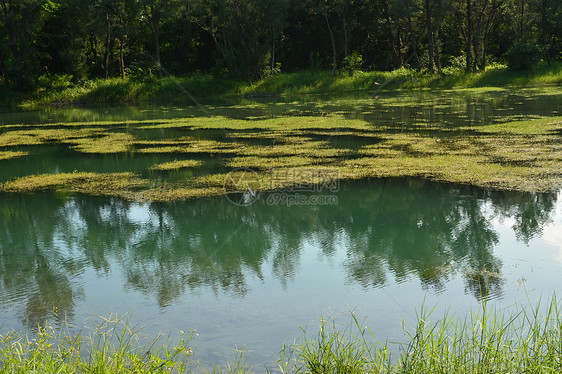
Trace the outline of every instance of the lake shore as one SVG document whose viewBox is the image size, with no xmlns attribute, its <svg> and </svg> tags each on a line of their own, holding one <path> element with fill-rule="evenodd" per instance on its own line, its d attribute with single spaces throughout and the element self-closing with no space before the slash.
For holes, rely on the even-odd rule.
<svg viewBox="0 0 562 374">
<path fill-rule="evenodd" d="M 351 76 L 346 71 L 339 71 L 335 76 L 329 71 L 308 70 L 292 73 L 282 73 L 255 81 L 198 73 L 185 76 L 168 76 L 160 79 L 153 76 L 86 80 L 79 82 L 74 82 L 71 76 L 50 76 L 40 80 L 35 88 L 22 92 L 0 86 L 0 105 L 6 107 L 19 106 L 25 108 L 42 106 L 97 105 L 118 105 L 155 104 L 193 105 L 195 101 L 202 99 L 215 99 L 241 97 L 257 100 L 274 100 L 282 98 L 289 98 L 294 95 L 334 95 L 357 92 L 367 92 L 375 95 L 382 92 L 439 89 L 476 89 L 521 87 L 554 86 L 562 84 L 562 64 L 557 63 L 550 66 L 540 65 L 531 70 L 510 70 L 503 65 L 495 65 L 482 72 L 468 74 L 462 69 L 445 69 L 442 74 L 432 74 L 426 71 L 417 71 L 404 68 L 390 72 L 357 72 Z"/>
</svg>

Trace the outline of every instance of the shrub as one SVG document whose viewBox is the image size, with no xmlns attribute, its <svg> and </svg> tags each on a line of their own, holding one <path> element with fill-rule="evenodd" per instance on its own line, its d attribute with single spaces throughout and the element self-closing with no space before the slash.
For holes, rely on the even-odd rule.
<svg viewBox="0 0 562 374">
<path fill-rule="evenodd" d="M 529 69 L 533 67 L 539 62 L 540 56 L 541 51 L 539 47 L 535 45 L 528 44 L 516 42 L 512 46 L 505 55 L 509 68 L 514 69 L 521 70 L 525 70 Z"/>
<path fill-rule="evenodd" d="M 353 76 L 354 72 L 360 70 L 361 67 L 363 63 L 363 59 L 362 55 L 359 52 L 355 51 L 352 54 L 345 57 L 343 62 L 344 68 L 348 71 L 350 76 Z"/>
</svg>

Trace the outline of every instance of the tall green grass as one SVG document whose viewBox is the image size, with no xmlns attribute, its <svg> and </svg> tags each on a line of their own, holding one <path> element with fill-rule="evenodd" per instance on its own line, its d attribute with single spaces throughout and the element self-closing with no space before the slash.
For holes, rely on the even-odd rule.
<svg viewBox="0 0 562 374">
<path fill-rule="evenodd" d="M 463 69 L 448 69 L 442 74 L 431 74 L 426 71 L 417 71 L 403 68 L 390 72 L 359 72 L 350 77 L 347 72 L 341 71 L 334 76 L 330 71 L 308 70 L 291 73 L 283 73 L 251 82 L 243 80 L 198 73 L 179 77 L 167 76 L 159 79 L 155 77 L 139 78 L 132 77 L 124 80 L 118 78 L 90 80 L 76 84 L 71 83 L 68 76 L 43 78 L 33 93 L 23 93 L 0 87 L 0 106 L 9 106 L 17 103 L 25 106 L 83 104 L 135 104 L 140 103 L 193 104 L 193 96 L 199 99 L 239 96 L 287 95 L 312 94 L 327 94 L 331 95 L 349 92 L 374 92 L 399 89 L 403 90 L 437 88 L 441 89 L 462 88 L 555 85 L 562 85 L 562 62 L 550 66 L 540 65 L 531 70 L 523 71 L 509 70 L 506 66 L 497 64 L 489 67 L 486 71 L 470 74 L 465 73 Z"/>
<path fill-rule="evenodd" d="M 562 373 L 562 316 L 555 298 L 544 307 L 540 302 L 534 307 L 518 308 L 509 313 L 490 307 L 484 302 L 481 309 L 463 318 L 446 314 L 434 321 L 433 310 L 422 309 L 417 319 L 417 324 L 410 329 L 405 329 L 406 342 L 400 345 L 393 358 L 391 344 L 377 342 L 372 331 L 361 324 L 353 313 L 351 324 L 343 328 L 337 326 L 332 318 L 321 320 L 320 330 L 315 338 L 304 334 L 300 342 L 284 348 L 278 365 L 284 373 L 473 373 Z"/>
<path fill-rule="evenodd" d="M 67 325 L 57 331 L 50 325 L 40 326 L 32 334 L 17 332 L 0 334 L 0 373 L 146 373 L 186 372 L 193 352 L 190 344 L 196 333 L 193 331 L 180 333 L 179 342 L 173 346 L 169 339 L 150 339 L 142 334 L 140 329 L 132 327 L 124 318 L 107 318 L 93 325 L 88 332 L 78 331 Z"/>
<path fill-rule="evenodd" d="M 215 365 L 210 369 L 200 366 L 194 357 L 193 341 L 197 335 L 196 330 L 180 331 L 179 336 L 164 336 L 150 337 L 142 333 L 142 328 L 133 326 L 127 318 L 111 316 L 107 318 L 102 318 L 100 322 L 94 322 L 83 330 L 78 330 L 74 327 L 65 323 L 58 329 L 47 323 L 43 326 L 39 326 L 32 332 L 18 332 L 0 333 L 0 374 L 35 373 L 39 374 L 58 373 L 114 374 L 119 373 L 143 374 L 162 373 L 186 373 L 199 372 L 205 374 L 224 373 L 239 374 L 246 373 L 245 360 L 240 352 L 235 354 L 233 362 L 223 366 Z"/>
<path fill-rule="evenodd" d="M 549 303 L 525 307 L 516 306 L 506 310 L 489 307 L 486 302 L 477 310 L 464 317 L 451 315 L 435 316 L 435 309 L 422 308 L 413 326 L 404 328 L 404 341 L 400 343 L 378 342 L 374 333 L 354 312 L 350 313 L 348 322 L 342 326 L 338 324 L 333 316 L 321 319 L 318 331 L 314 336 L 304 329 L 302 336 L 297 342 L 282 347 L 276 370 L 285 374 L 308 373 L 313 374 L 408 373 L 562 373 L 562 317 L 557 300 L 553 298 Z M 150 339 L 123 319 L 110 318 L 103 320 L 85 333 L 66 327 L 57 332 L 49 325 L 40 328 L 33 334 L 12 333 L 0 334 L 0 373 L 184 373 L 191 372 L 214 373 L 241 373 L 254 372 L 251 368 L 247 368 L 242 354 L 238 354 L 231 365 L 215 366 L 210 370 L 198 366 L 191 347 L 196 331 L 181 332 L 179 339 Z"/>
<path fill-rule="evenodd" d="M 170 76 L 159 79 L 155 78 L 139 79 L 122 79 L 118 78 L 89 80 L 84 82 L 57 89 L 49 88 L 39 88 L 31 98 L 23 102 L 24 106 L 46 105 L 89 104 L 135 104 L 145 102 L 160 103 L 193 104 L 190 98 L 190 93 L 199 97 L 221 97 L 235 94 L 240 82 L 232 79 L 219 79 L 210 75 L 194 74 L 189 76 L 177 77 Z"/>
</svg>

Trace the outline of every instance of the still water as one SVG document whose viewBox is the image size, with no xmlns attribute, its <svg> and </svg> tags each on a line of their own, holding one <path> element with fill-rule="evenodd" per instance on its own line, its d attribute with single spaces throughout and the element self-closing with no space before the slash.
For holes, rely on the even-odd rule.
<svg viewBox="0 0 562 374">
<path fill-rule="evenodd" d="M 0 194 L 0 325 L 3 331 L 34 326 L 48 319 L 57 325 L 68 321 L 80 327 L 101 316 L 127 314 L 134 325 L 145 326 L 144 334 L 176 334 L 181 330 L 198 329 L 199 335 L 194 342 L 195 354 L 204 366 L 233 360 L 233 349 L 243 349 L 249 366 L 260 372 L 273 367 L 282 344 L 300 338 L 303 327 L 314 334 L 320 317 L 333 314 L 347 324 L 349 310 L 355 310 L 381 341 L 404 342 L 402 323 L 413 324 L 422 305 L 436 306 L 436 314 L 447 311 L 465 316 L 485 301 L 501 307 L 532 303 L 561 291 L 562 267 L 562 192 L 536 194 L 488 190 L 409 178 L 341 182 L 334 191 L 300 192 L 307 198 L 292 206 L 270 194 L 263 194 L 250 206 L 237 206 L 224 196 L 169 203 L 135 203 L 119 199 L 46 192 L 27 194 Z M 445 127 L 482 126 L 497 121 L 558 115 L 562 108 L 562 94 L 531 90 L 480 94 L 434 93 L 405 98 L 398 96 L 300 102 L 206 105 L 207 114 L 241 118 L 334 113 L 400 129 L 404 125 L 424 123 Z M 205 168 L 161 175 L 148 169 L 156 163 L 174 160 L 172 155 L 83 155 L 63 146 L 45 145 L 30 147 L 31 155 L 20 159 L 0 161 L 0 182 L 28 174 L 81 171 L 132 171 L 148 178 L 174 180 L 225 170 L 219 157 L 197 156 L 205 160 Z M 182 108 L 75 108 L 1 114 L 0 125 L 30 125 L 67 121 L 126 120 L 169 118 L 201 115 L 200 107 Z M 128 128 L 137 138 L 156 139 L 176 136 L 170 131 L 151 132 Z M 209 132 L 189 135 L 211 138 L 222 135 Z M 342 139 L 350 147 L 358 146 L 353 139 Z"/>
<path fill-rule="evenodd" d="M 391 179 L 341 184 L 336 204 L 310 206 L 273 204 L 266 194 L 248 207 L 236 206 L 224 197 L 162 204 L 139 204 L 112 198 L 55 195 L 51 193 L 0 196 L 0 317 L 4 330 L 42 322 L 48 318 L 61 324 L 64 317 L 78 325 L 93 317 L 127 313 L 149 333 L 174 332 L 195 328 L 200 332 L 194 344 L 197 357 L 206 363 L 231 360 L 233 348 L 244 348 L 249 363 L 259 369 L 265 363 L 272 365 L 283 342 L 300 337 L 300 326 L 314 329 L 321 314 L 344 314 L 355 307 L 380 339 L 403 342 L 401 321 L 412 322 L 423 303 L 464 315 L 484 299 L 506 306 L 548 296 L 559 289 L 562 272 L 562 204 L 560 193 L 534 194 L 490 191 L 411 179 Z"/>
</svg>

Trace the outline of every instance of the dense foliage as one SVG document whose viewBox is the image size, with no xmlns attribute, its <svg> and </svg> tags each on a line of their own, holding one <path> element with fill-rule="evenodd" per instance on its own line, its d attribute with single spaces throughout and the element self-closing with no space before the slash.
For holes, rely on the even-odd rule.
<svg viewBox="0 0 562 374">
<path fill-rule="evenodd" d="M 562 57 L 562 3 L 558 0 L 0 0 L 0 83 L 19 87 L 41 85 L 40 77 L 67 76 L 67 81 L 79 82 L 85 79 L 99 77 L 136 77 L 143 79 L 168 73 L 181 74 L 198 71 L 250 78 L 306 68 L 347 68 L 351 73 L 360 66 L 364 69 L 390 70 L 404 66 L 432 71 L 441 71 L 449 66 L 461 67 L 471 72 L 485 69 L 487 63 L 500 60 L 520 61 L 532 51 L 532 56 L 549 62 Z"/>
</svg>

